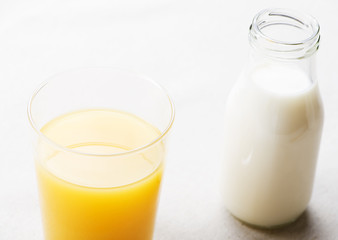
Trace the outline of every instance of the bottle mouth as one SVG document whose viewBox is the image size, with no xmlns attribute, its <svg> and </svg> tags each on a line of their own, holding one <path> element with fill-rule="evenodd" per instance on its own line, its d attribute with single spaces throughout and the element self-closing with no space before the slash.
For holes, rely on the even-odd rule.
<svg viewBox="0 0 338 240">
<path fill-rule="evenodd" d="M 249 41 L 253 48 L 258 49 L 266 55 L 274 58 L 287 59 L 301 59 L 310 56 L 317 51 L 319 47 L 320 37 L 320 26 L 315 18 L 302 12 L 286 9 L 265 9 L 257 14 L 254 18 L 250 27 L 249 34 Z"/>
</svg>

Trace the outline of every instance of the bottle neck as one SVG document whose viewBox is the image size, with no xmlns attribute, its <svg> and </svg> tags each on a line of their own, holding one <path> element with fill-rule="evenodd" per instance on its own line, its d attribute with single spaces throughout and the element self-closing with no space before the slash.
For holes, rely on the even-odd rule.
<svg viewBox="0 0 338 240">
<path fill-rule="evenodd" d="M 296 69 L 303 72 L 311 78 L 315 79 L 316 77 L 316 55 L 315 53 L 305 58 L 295 59 L 283 59 L 270 57 L 256 49 L 251 49 L 249 53 L 249 59 L 247 69 L 250 73 L 254 69 L 266 66 L 277 66 L 277 65 L 286 69 Z"/>
<path fill-rule="evenodd" d="M 249 30 L 249 40 L 251 47 L 249 64 L 246 69 L 247 79 L 265 84 L 271 85 L 271 89 L 280 86 L 286 89 L 290 85 L 291 87 L 307 82 L 304 86 L 312 85 L 316 83 L 316 79 L 315 54 L 318 49 L 320 39 L 318 22 L 311 16 L 299 12 L 282 9 L 267 9 L 257 14 L 254 18 Z M 269 79 L 269 81 L 261 81 L 260 78 L 265 79 Z M 304 78 L 304 82 L 299 80 Z"/>
</svg>

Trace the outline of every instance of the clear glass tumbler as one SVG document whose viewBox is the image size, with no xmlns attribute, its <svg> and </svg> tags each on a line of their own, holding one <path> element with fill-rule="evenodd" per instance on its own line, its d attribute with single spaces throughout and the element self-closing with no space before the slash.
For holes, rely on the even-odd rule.
<svg viewBox="0 0 338 240">
<path fill-rule="evenodd" d="M 37 89 L 29 102 L 28 113 L 30 123 L 36 133 L 34 141 L 36 170 L 38 182 L 45 239 L 50 240 L 70 239 L 79 240 L 117 239 L 122 240 L 148 240 L 152 239 L 160 186 L 166 152 L 166 139 L 174 121 L 174 109 L 172 101 L 164 89 L 154 82 L 141 76 L 123 71 L 106 68 L 89 68 L 69 71 L 52 77 Z"/>
</svg>

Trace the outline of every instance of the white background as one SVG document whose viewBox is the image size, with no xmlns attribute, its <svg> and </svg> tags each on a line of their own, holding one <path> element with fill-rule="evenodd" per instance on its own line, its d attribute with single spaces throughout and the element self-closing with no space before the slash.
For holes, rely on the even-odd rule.
<svg viewBox="0 0 338 240">
<path fill-rule="evenodd" d="M 161 197 L 155 233 L 155 240 L 271 239 L 338 239 L 338 163 L 337 159 L 338 145 L 338 60 L 338 0 L 285 0 L 281 1 L 267 0 L 211 0 L 207 1 L 179 0 L 53 0 L 1 0 L 0 5 L 0 228 L 0 240 L 42 240 L 42 235 L 31 146 L 31 131 L 26 115 L 26 106 L 29 98 L 36 86 L 51 75 L 74 67 L 103 66 L 120 67 L 140 72 L 158 81 L 168 89 L 176 103 L 177 117 L 171 136 L 171 145 Z M 231 217 L 222 206 L 218 189 L 219 164 L 222 156 L 222 116 L 228 91 L 235 81 L 247 57 L 248 48 L 247 35 L 252 18 L 260 10 L 268 7 L 287 7 L 305 11 L 315 16 L 320 23 L 322 39 L 318 57 L 318 76 L 325 107 L 326 118 L 313 195 L 307 212 L 295 224 L 283 229 L 271 231 L 256 230 L 243 225 Z"/>
</svg>

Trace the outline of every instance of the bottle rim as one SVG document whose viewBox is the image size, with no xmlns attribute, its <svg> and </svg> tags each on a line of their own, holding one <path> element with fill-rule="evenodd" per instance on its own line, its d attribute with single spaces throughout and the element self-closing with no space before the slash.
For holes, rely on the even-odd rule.
<svg viewBox="0 0 338 240">
<path fill-rule="evenodd" d="M 275 8 L 268 9 L 265 9 L 256 14 L 249 29 L 249 41 L 251 46 L 264 52 L 264 54 L 274 58 L 287 59 L 301 59 L 310 56 L 318 50 L 320 39 L 320 27 L 318 21 L 312 16 L 303 12 L 289 9 Z M 273 37 L 264 32 L 265 28 L 270 27 L 283 26 L 303 31 L 308 33 L 307 37 L 294 40 L 284 40 Z"/>
</svg>

